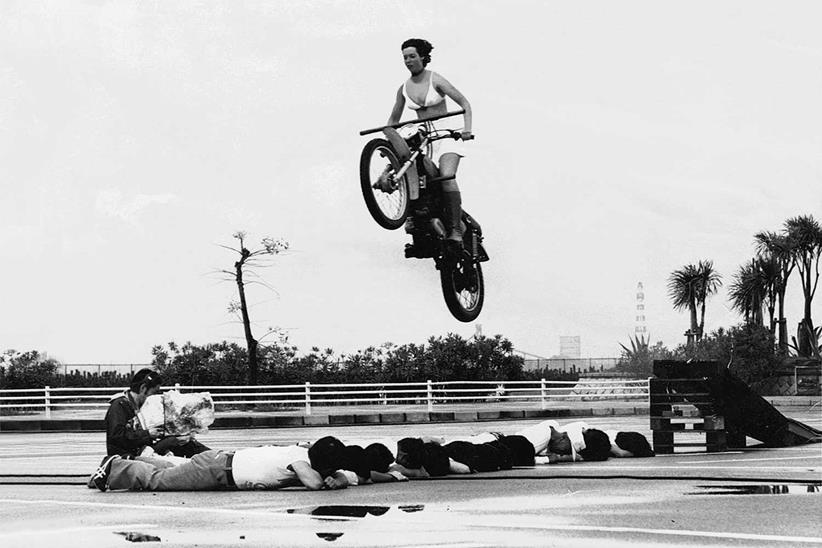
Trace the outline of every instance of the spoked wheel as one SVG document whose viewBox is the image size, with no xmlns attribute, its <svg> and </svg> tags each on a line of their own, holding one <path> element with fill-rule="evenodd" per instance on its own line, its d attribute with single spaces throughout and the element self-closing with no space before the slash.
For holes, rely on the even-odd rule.
<svg viewBox="0 0 822 548">
<path fill-rule="evenodd" d="M 484 300 L 484 282 L 480 263 L 476 263 L 466 260 L 450 261 L 442 265 L 440 270 L 441 284 L 444 298 L 449 310 L 456 319 L 463 322 L 469 322 L 475 320 L 481 312 Z"/>
<path fill-rule="evenodd" d="M 401 163 L 389 142 L 383 139 L 373 139 L 366 144 L 361 154 L 360 169 L 361 189 L 368 209 L 371 215 L 378 224 L 386 229 L 394 230 L 402 226 L 407 218 L 409 202 L 407 177 L 403 176 L 401 180 L 392 183 L 389 176 L 394 174 L 400 168 Z"/>
</svg>

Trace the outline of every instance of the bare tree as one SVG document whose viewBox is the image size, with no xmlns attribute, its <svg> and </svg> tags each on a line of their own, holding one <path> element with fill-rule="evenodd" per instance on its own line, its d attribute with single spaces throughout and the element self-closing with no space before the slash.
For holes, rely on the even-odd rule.
<svg viewBox="0 0 822 548">
<path fill-rule="evenodd" d="M 238 248 L 223 245 L 219 246 L 238 254 L 239 258 L 234 264 L 234 270 L 219 270 L 237 285 L 239 297 L 239 302 L 232 302 L 228 311 L 239 313 L 243 326 L 248 351 L 249 369 L 249 385 L 256 385 L 258 381 L 258 340 L 254 338 L 251 328 L 251 323 L 246 295 L 246 286 L 252 284 L 260 284 L 272 290 L 274 289 L 255 272 L 254 268 L 270 266 L 270 262 L 266 260 L 287 250 L 289 246 L 288 242 L 282 239 L 275 239 L 268 237 L 262 239 L 260 248 L 250 251 L 246 246 L 246 232 L 238 231 L 232 236 L 240 242 Z"/>
</svg>

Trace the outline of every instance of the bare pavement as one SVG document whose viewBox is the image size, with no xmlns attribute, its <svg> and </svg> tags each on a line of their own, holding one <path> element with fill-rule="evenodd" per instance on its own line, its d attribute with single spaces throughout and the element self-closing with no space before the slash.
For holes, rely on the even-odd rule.
<svg viewBox="0 0 822 548">
<path fill-rule="evenodd" d="M 172 546 L 530 546 L 822 546 L 822 443 L 782 449 L 751 448 L 723 453 L 681 453 L 645 459 L 614 459 L 600 463 L 566 463 L 492 473 L 356 487 L 338 491 L 310 492 L 298 489 L 263 492 L 100 492 L 86 487 L 87 477 L 98 464 L 104 450 L 103 432 L 50 432 L 22 433 L 3 431 L 0 437 L 0 546 L 127 546 L 134 542 Z M 410 435 L 454 436 L 489 431 L 513 432 L 540 419 L 521 418 L 513 420 L 402 424 L 323 425 L 314 427 L 215 429 L 199 438 L 213 448 L 233 449 L 269 443 L 287 444 L 331 434 L 344 440 L 395 439 Z M 605 429 L 636 430 L 649 435 L 648 416 L 586 416 L 588 424 Z M 822 417 L 817 407 L 782 409 L 785 414 L 820 429 Z"/>
</svg>

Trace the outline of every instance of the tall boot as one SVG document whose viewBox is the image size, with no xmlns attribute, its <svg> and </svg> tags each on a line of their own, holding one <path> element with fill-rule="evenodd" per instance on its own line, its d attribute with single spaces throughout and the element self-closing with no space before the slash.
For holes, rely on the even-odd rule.
<svg viewBox="0 0 822 548">
<path fill-rule="evenodd" d="M 461 195 L 460 191 L 444 191 L 442 194 L 443 216 L 447 231 L 447 238 L 449 245 L 453 245 L 462 248 L 463 234 L 461 216 L 462 216 L 461 199 Z"/>
</svg>

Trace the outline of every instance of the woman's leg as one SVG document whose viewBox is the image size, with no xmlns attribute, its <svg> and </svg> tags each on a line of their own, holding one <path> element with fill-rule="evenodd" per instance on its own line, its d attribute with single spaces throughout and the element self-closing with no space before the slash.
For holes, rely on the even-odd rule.
<svg viewBox="0 0 822 548">
<path fill-rule="evenodd" d="M 463 235 L 461 219 L 462 212 L 461 203 L 461 194 L 455 178 L 442 181 L 442 198 L 444 214 L 444 223 L 448 232 L 447 239 L 456 243 L 461 246 Z M 439 163 L 440 177 L 448 177 L 456 175 L 461 156 L 455 153 L 445 153 L 440 156 Z"/>
</svg>

